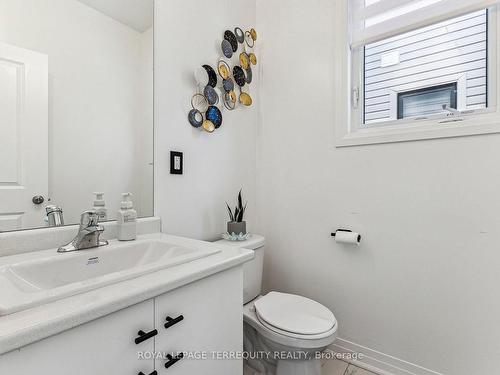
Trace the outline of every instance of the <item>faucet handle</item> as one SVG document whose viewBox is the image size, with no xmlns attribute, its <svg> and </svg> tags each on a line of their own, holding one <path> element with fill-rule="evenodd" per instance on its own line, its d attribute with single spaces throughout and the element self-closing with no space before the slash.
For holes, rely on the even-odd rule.
<svg viewBox="0 0 500 375">
<path fill-rule="evenodd" d="M 97 226 L 99 221 L 99 217 L 98 213 L 94 210 L 87 210 L 89 211 L 85 211 L 81 214 L 80 227 L 82 228 L 86 228 L 90 227 Z"/>
</svg>

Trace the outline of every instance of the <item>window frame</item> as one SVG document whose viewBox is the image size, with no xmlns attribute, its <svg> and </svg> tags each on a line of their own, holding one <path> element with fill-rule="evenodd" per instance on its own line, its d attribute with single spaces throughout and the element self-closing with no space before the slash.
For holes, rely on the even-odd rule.
<svg viewBox="0 0 500 375">
<path fill-rule="evenodd" d="M 341 56 L 341 52 L 335 54 L 336 68 L 334 72 L 335 82 L 342 87 L 334 93 L 335 103 L 341 103 L 346 106 L 346 114 L 339 110 L 336 114 L 336 147 L 383 143 L 409 141 L 494 133 L 500 133 L 500 114 L 497 109 L 497 91 L 500 86 L 498 70 L 498 53 L 500 49 L 500 39 L 499 35 L 500 15 L 499 6 L 488 8 L 487 47 L 488 52 L 487 61 L 487 99 L 488 107 L 483 109 L 463 110 L 463 98 L 457 98 L 459 114 L 450 113 L 424 116 L 364 124 L 364 90 L 361 90 L 364 82 L 364 48 L 360 48 L 352 52 L 349 45 L 349 23 L 345 20 L 336 24 L 334 38 L 336 43 L 346 46 L 346 50 L 338 49 L 345 52 L 347 56 Z M 457 87 L 465 83 L 466 78 L 465 74 L 458 74 L 447 83 L 457 82 Z M 348 10 L 348 0 L 337 2 L 338 11 L 347 14 Z M 397 99 L 397 91 L 391 94 L 391 100 Z M 340 97 L 347 92 L 346 97 Z"/>
<path fill-rule="evenodd" d="M 420 88 L 415 89 L 406 91 L 398 92 L 397 95 L 397 102 L 395 106 L 397 113 L 397 121 L 408 117 L 403 117 L 403 97 L 406 96 L 416 95 L 443 90 L 450 91 L 451 96 L 450 103 L 450 107 L 454 109 L 458 110 L 458 94 L 459 86 L 457 81 L 453 82 Z"/>
</svg>

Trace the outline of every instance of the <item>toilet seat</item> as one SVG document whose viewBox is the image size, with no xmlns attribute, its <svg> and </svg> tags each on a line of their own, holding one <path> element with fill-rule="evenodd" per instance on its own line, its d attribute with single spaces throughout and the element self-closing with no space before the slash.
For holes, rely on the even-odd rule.
<svg viewBox="0 0 500 375">
<path fill-rule="evenodd" d="M 260 337 L 265 340 L 281 345 L 281 350 L 295 349 L 302 350 L 321 350 L 330 345 L 335 339 L 337 335 L 338 324 L 335 319 L 335 324 L 331 331 L 320 335 L 302 335 L 294 334 L 289 332 L 281 331 L 275 327 L 272 327 L 263 320 L 257 316 L 257 313 L 255 307 L 255 302 L 264 297 L 261 296 L 256 299 L 248 303 L 243 306 L 243 316 L 245 324 L 250 326 L 257 331 Z"/>
<path fill-rule="evenodd" d="M 331 336 L 337 330 L 335 317 L 329 309 L 317 302 L 305 297 L 290 294 L 275 292 L 270 292 L 269 294 L 256 300 L 254 304 L 256 316 L 260 323 L 269 330 L 288 337 L 307 340 L 315 340 Z"/>
<path fill-rule="evenodd" d="M 337 329 L 336 325 L 330 330 L 326 332 L 320 334 L 314 335 L 310 335 L 298 334 L 282 330 L 278 328 L 274 327 L 270 325 L 264 320 L 263 320 L 256 311 L 256 316 L 260 324 L 269 330 L 280 335 L 296 339 L 305 340 L 317 340 L 329 337 L 335 333 Z"/>
</svg>

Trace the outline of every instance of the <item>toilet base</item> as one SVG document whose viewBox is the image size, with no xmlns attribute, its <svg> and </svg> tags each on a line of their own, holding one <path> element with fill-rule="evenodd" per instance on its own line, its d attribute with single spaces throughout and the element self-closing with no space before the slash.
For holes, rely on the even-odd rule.
<svg viewBox="0 0 500 375">
<path fill-rule="evenodd" d="M 269 340 L 258 334 L 254 328 L 245 322 L 244 325 L 244 351 L 253 355 L 246 359 L 245 363 L 249 370 L 252 369 L 255 375 L 321 375 L 321 361 L 317 359 L 315 354 L 322 351 L 325 348 L 320 348 L 313 350 L 287 347 Z M 267 353 L 270 355 L 258 358 L 257 360 L 256 353 Z M 286 356 L 280 358 L 281 354 Z M 292 359 L 287 359 L 291 357 L 295 357 Z"/>
<path fill-rule="evenodd" d="M 334 342 L 336 335 L 337 326 L 336 321 L 334 328 L 324 337 L 320 337 L 316 339 L 306 338 L 295 338 L 273 331 L 271 328 L 264 326 L 257 316 L 253 303 L 245 304 L 243 313 L 244 317 L 244 350 L 248 355 L 244 363 L 256 373 L 251 375 L 321 375 L 321 362 L 318 355 Z"/>
<path fill-rule="evenodd" d="M 276 375 L 321 375 L 321 364 L 320 360 L 314 359 L 308 360 L 279 360 L 277 364 Z"/>
</svg>

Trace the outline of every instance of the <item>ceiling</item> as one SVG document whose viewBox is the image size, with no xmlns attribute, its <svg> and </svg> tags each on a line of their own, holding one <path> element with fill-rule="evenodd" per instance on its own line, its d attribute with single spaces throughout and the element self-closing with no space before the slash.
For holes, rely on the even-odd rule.
<svg viewBox="0 0 500 375">
<path fill-rule="evenodd" d="M 142 33 L 153 25 L 153 0 L 78 0 L 81 2 L 114 19 Z"/>
</svg>

